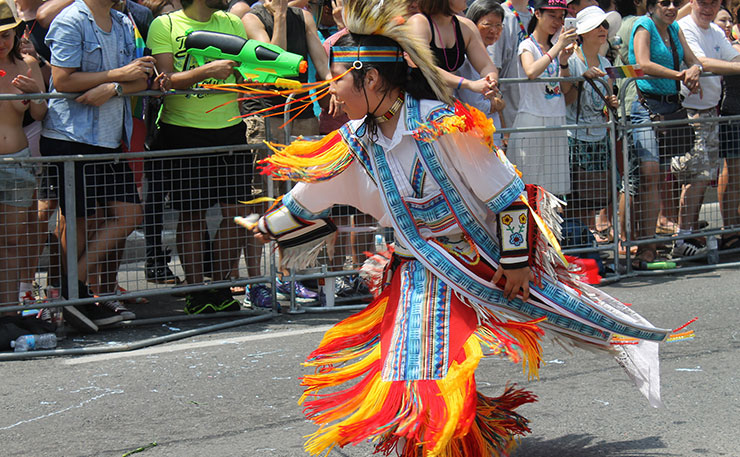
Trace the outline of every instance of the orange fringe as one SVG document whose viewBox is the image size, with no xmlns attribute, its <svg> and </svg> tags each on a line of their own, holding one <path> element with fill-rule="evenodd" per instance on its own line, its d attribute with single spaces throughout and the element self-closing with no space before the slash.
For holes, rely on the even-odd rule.
<svg viewBox="0 0 740 457">
<path fill-rule="evenodd" d="M 264 175 L 269 175 L 278 180 L 290 180 L 304 182 L 319 182 L 330 178 L 340 173 L 351 164 L 353 156 L 338 130 L 337 130 L 316 141 L 309 141 L 298 139 L 287 146 L 271 143 L 267 143 L 274 154 L 259 162 L 262 166 L 260 172 Z"/>
<path fill-rule="evenodd" d="M 508 387 L 500 398 L 488 398 L 477 392 L 474 373 L 483 354 L 481 345 L 505 348 L 506 354 L 528 363 L 530 372 L 535 374 L 541 360 L 538 338 L 543 334 L 536 321 L 523 323 L 493 321 L 483 326 L 467 340 L 442 380 L 384 381 L 381 376 L 382 366 L 380 342 L 381 325 L 388 303 L 391 288 L 387 288 L 367 309 L 339 323 L 326 333 L 318 349 L 312 352 L 304 365 L 316 367 L 316 373 L 302 377 L 302 384 L 306 389 L 299 403 L 304 404 L 304 414 L 319 426 L 318 430 L 308 437 L 305 448 L 311 455 L 328 454 L 334 446 L 344 446 L 370 440 L 376 443 L 376 453 L 390 455 L 393 451 L 404 457 L 439 457 L 506 456 L 516 444 L 516 437 L 528 433 L 527 420 L 512 411 L 517 407 L 536 400 L 532 393 Z M 331 393 L 320 393 L 325 388 L 337 388 L 346 384 L 353 385 Z"/>
</svg>

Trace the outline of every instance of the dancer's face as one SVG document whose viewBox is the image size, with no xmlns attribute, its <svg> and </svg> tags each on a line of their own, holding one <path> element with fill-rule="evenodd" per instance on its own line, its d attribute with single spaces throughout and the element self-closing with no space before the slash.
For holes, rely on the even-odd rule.
<svg viewBox="0 0 740 457">
<path fill-rule="evenodd" d="M 337 103 L 338 101 L 350 119 L 361 119 L 367 114 L 368 108 L 368 103 L 361 88 L 358 89 L 355 85 L 353 73 L 349 72 L 339 79 L 331 83 L 330 89 L 330 93 L 335 96 Z M 331 67 L 332 77 L 336 77 L 346 72 L 348 65 L 341 63 L 333 63 Z"/>
</svg>

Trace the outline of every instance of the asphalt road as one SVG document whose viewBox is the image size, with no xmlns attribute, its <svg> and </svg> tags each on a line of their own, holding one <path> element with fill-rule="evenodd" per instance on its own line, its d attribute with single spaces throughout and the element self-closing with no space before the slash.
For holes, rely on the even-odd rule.
<svg viewBox="0 0 740 457">
<path fill-rule="evenodd" d="M 135 457 L 176 456 L 302 456 L 303 437 L 316 428 L 304 420 L 297 402 L 301 392 L 297 377 L 306 372 L 299 363 L 318 342 L 324 330 L 347 313 L 282 316 L 273 320 L 125 353 L 3 362 L 0 392 L 0 456 L 120 456 L 156 442 L 156 446 L 141 449 Z M 546 364 L 538 381 L 528 381 L 519 367 L 497 358 L 484 359 L 478 372 L 479 387 L 487 395 L 499 395 L 508 380 L 534 390 L 540 401 L 520 409 L 531 421 L 532 434 L 523 439 L 514 457 L 677 456 L 740 456 L 740 384 L 738 380 L 740 333 L 737 288 L 740 270 L 722 270 L 703 274 L 622 281 L 604 289 L 631 304 L 656 325 L 673 328 L 698 315 L 700 319 L 693 325 L 699 336 L 692 341 L 663 345 L 661 355 L 663 409 L 651 409 L 613 360 L 581 351 L 571 354 L 547 341 L 544 345 Z M 175 324 L 111 331 L 64 344 L 115 344 L 170 332 L 187 326 Z M 369 456 L 372 448 L 366 444 L 334 451 L 333 456 Z"/>
</svg>

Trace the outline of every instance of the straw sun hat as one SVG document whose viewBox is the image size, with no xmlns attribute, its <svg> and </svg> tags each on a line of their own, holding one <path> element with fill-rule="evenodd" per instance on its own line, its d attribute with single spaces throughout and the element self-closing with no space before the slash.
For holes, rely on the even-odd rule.
<svg viewBox="0 0 740 457">
<path fill-rule="evenodd" d="M 13 0 L 0 0 L 0 32 L 10 29 L 14 28 L 21 23 L 21 19 L 20 19 L 16 10 L 15 4 Z"/>
</svg>

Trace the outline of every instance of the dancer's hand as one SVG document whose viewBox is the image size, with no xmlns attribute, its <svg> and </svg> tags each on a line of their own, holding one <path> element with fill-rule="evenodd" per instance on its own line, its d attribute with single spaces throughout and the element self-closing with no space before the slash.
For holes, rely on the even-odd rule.
<svg viewBox="0 0 740 457">
<path fill-rule="evenodd" d="M 516 298 L 520 291 L 522 291 L 522 300 L 526 301 L 529 297 L 529 282 L 534 280 L 534 276 L 529 267 L 527 267 L 516 269 L 505 269 L 500 266 L 492 278 L 492 281 L 495 285 L 504 275 L 506 279 L 504 290 L 504 297 L 509 300 Z"/>
<path fill-rule="evenodd" d="M 261 232 L 258 228 L 259 227 L 256 227 L 252 229 L 253 235 L 255 239 L 256 240 L 262 244 L 266 244 L 270 242 L 271 238 L 266 234 Z"/>
</svg>

